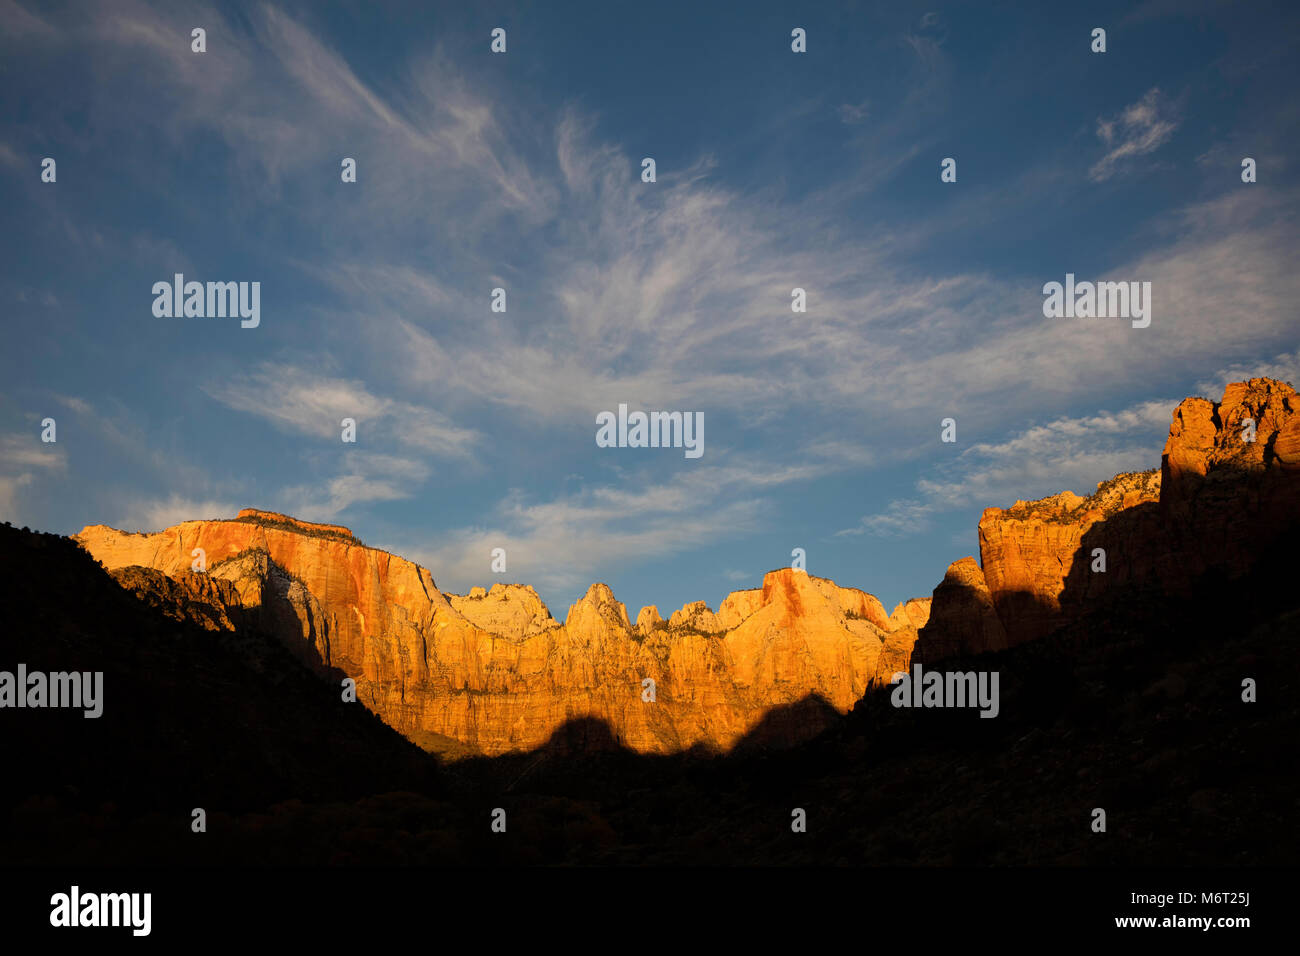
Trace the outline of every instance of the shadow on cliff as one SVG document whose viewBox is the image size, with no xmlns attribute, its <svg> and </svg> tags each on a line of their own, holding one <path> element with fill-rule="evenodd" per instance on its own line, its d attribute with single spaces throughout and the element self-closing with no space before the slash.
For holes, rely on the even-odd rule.
<svg viewBox="0 0 1300 956">
<path fill-rule="evenodd" d="M 1300 475 L 1275 467 L 1267 471 L 1226 464 L 1205 475 L 1183 474 L 1172 487 L 1165 481 L 1159 502 L 1148 502 L 1119 512 L 1089 527 L 1072 559 L 1060 599 L 1062 623 L 1077 619 L 1094 608 L 1161 595 L 1206 605 L 1236 582 L 1253 575 L 1258 581 L 1279 581 L 1291 576 L 1296 543 L 1300 538 Z M 1106 572 L 1093 571 L 1094 554 L 1100 549 L 1106 554 Z M 1237 600 L 1271 600 L 1272 594 L 1237 595 Z"/>
<path fill-rule="evenodd" d="M 25 805 L 39 818 L 45 807 L 89 812 L 109 807 L 183 812 L 178 832 L 187 832 L 192 808 L 246 809 L 282 799 L 350 799 L 388 786 L 436 786 L 438 766 L 362 706 L 342 706 L 340 684 L 325 684 L 279 641 L 256 629 L 212 630 L 168 616 L 129 593 L 71 539 L 12 528 L 0 525 L 0 671 L 57 672 L 102 673 L 101 717 L 85 718 L 83 709 L 0 708 L 0 766 L 5 766 L 7 785 L 0 789 L 0 813 Z"/>
<path fill-rule="evenodd" d="M 605 722 L 585 717 L 564 723 L 538 750 L 503 758 L 461 762 L 447 770 L 361 705 L 340 702 L 340 674 L 267 633 L 267 618 L 251 613 L 233 630 L 205 628 L 182 607 L 153 605 L 125 588 L 72 540 L 0 525 L 0 671 L 102 673 L 103 716 L 88 720 L 79 709 L 0 708 L 0 766 L 6 767 L 6 786 L 0 789 L 0 862 L 233 862 L 475 861 L 496 859 L 502 847 L 448 834 L 478 830 L 464 822 L 468 804 L 496 806 L 506 794 L 528 788 L 536 769 L 573 780 L 574 787 L 593 786 L 592 767 L 616 768 L 606 779 L 614 795 L 630 779 L 656 779 L 687 766 L 726 760 L 710 747 L 695 747 L 671 758 L 646 758 L 623 747 Z M 822 700 L 810 698 L 770 711 L 739 746 L 757 752 L 811 736 L 839 716 Z M 283 589 L 268 594 L 266 614 L 294 613 Z M 572 801 L 565 797 L 558 832 L 584 830 L 568 818 Z M 191 831 L 194 810 L 203 809 L 211 839 Z M 400 832 L 425 836 L 404 844 Z"/>
<path fill-rule="evenodd" d="M 269 635 L 298 634 L 302 624 L 289 595 L 289 587 L 295 580 L 286 569 L 275 563 L 267 552 L 266 558 L 270 572 L 267 577 L 272 584 L 254 618 L 254 625 Z M 320 636 L 317 631 L 318 621 L 309 613 L 306 623 L 307 631 L 301 638 L 293 640 L 279 639 L 293 655 L 332 687 L 341 689 L 343 680 L 348 677 L 346 672 L 328 663 L 317 646 Z M 267 615 L 268 620 L 262 620 L 261 615 Z M 309 593 L 303 584 L 303 591 Z"/>
<path fill-rule="evenodd" d="M 892 707 L 889 687 L 871 692 L 844 718 L 813 696 L 773 710 L 731 751 L 644 755 L 623 748 L 604 722 L 584 717 L 564 724 L 536 751 L 439 765 L 360 706 L 340 706 L 337 687 L 323 685 L 276 641 L 255 633 L 219 634 L 167 619 L 129 594 L 67 539 L 0 528 L 0 669 L 104 670 L 105 718 L 85 721 L 77 711 L 3 710 L 0 761 L 8 774 L 0 799 L 0 863 L 360 864 L 1097 864 L 1286 863 L 1296 782 L 1277 772 L 1277 755 L 1300 730 L 1300 600 L 1278 573 L 1253 572 L 1226 591 L 1195 581 L 1199 602 L 1143 594 L 1100 608 L 1039 641 L 943 665 L 1000 672 L 1000 716 L 984 720 L 972 709 Z M 1089 813 L 1098 806 L 1110 813 L 1109 835 L 1091 833 Z M 1241 702 L 1242 678 L 1260 679 L 1260 704 Z M 208 810 L 208 833 L 191 833 L 191 810 Z M 818 729 L 821 733 L 793 747 L 771 745 Z M 791 829 L 796 810 L 806 812 L 807 832 Z M 492 830 L 499 811 L 507 830 Z"/>
<path fill-rule="evenodd" d="M 796 701 L 771 707 L 729 750 L 721 750 L 709 744 L 696 744 L 682 751 L 696 757 L 716 757 L 731 753 L 753 752 L 757 750 L 790 748 L 810 739 L 842 719 L 842 714 L 820 694 L 811 693 Z M 584 716 L 568 720 L 553 732 L 545 743 L 530 753 L 549 758 L 583 756 L 595 753 L 638 753 L 625 745 L 611 725 L 602 718 Z"/>
<path fill-rule="evenodd" d="M 594 753 L 632 752 L 624 746 L 608 723 L 601 719 L 589 716 L 569 719 L 555 730 L 544 744 L 534 752 L 539 756 L 552 757 L 569 757 Z"/>
<path fill-rule="evenodd" d="M 513 791 L 527 778 L 548 767 L 583 766 L 597 760 L 608 766 L 617 766 L 621 773 L 639 776 L 643 771 L 660 776 L 666 767 L 721 761 L 731 755 L 744 756 L 789 750 L 811 739 L 843 719 L 843 715 L 819 694 L 812 693 L 794 702 L 771 707 L 750 730 L 725 751 L 709 743 L 698 742 L 679 752 L 668 754 L 643 754 L 627 746 L 608 722 L 599 717 L 585 716 L 567 720 L 539 747 L 531 751 L 510 753 L 496 757 L 474 757 L 451 765 L 448 772 L 480 773 L 485 768 L 501 767 L 504 776 L 511 778 L 506 791 Z"/>
<path fill-rule="evenodd" d="M 732 747 L 730 752 L 743 754 L 766 749 L 781 749 L 790 748 L 816 736 L 842 719 L 842 715 L 822 695 L 811 693 L 795 702 L 776 706 L 767 710 L 759 721 Z"/>
<path fill-rule="evenodd" d="M 1160 500 L 1122 509 L 1094 523 L 1083 535 L 1072 557 L 1056 602 L 1031 591 L 1005 591 L 993 597 L 996 616 L 1010 646 L 1035 641 L 1088 616 L 1111 609 L 1121 614 L 1137 602 L 1170 599 L 1204 602 L 1208 596 L 1252 574 L 1263 580 L 1290 566 L 1293 541 L 1300 540 L 1300 482 L 1294 474 L 1237 467 L 1222 463 L 1209 476 L 1181 475 L 1173 488 L 1166 482 Z M 978 603 L 976 589 L 964 584 L 956 586 L 952 606 L 974 610 Z M 937 635 L 932 631 L 926 638 L 946 647 L 961 642 L 959 634 Z M 917 656 L 922 660 L 933 657 L 923 649 Z M 1094 569 L 1101 558 L 1105 570 Z M 944 621 L 943 627 L 954 627 L 956 622 Z"/>
</svg>

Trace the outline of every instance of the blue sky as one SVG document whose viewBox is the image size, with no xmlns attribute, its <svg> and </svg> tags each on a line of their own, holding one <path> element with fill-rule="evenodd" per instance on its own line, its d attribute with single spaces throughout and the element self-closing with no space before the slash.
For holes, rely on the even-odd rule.
<svg viewBox="0 0 1300 956">
<path fill-rule="evenodd" d="M 1069 489 L 1084 493 L 1118 471 L 1156 467 L 1174 402 L 1256 373 L 1297 381 L 1297 9 L 1287 4 L 706 4 L 39 4 L 0 0 L 0 196 L 5 348 L 0 353 L 0 518 L 69 534 L 92 522 L 145 531 L 254 506 L 348 525 L 366 542 L 424 562 L 447 591 L 504 580 L 533 583 L 558 617 L 594 580 L 605 580 L 631 609 L 718 600 L 806 549 L 808 570 L 895 601 L 929 594 L 950 562 L 976 550 L 980 510 Z M 1138 330 L 1122 319 L 1044 319 L 1041 287 L 1065 277 L 1152 282 L 1153 324 Z M 243 330 L 236 319 L 154 318 L 151 287 L 178 272 L 198 281 L 260 281 L 261 326 Z M 704 412 L 705 453 L 595 446 L 595 414 L 616 407 Z M 941 418 L 957 419 L 957 443 L 939 442 Z M 490 572 L 491 548 L 507 549 L 507 574 Z M 340 441 L 341 418 L 358 420 L 357 444 Z M 358 182 L 340 182 L 341 158 L 357 159 Z M 489 52 L 492 28 L 507 30 L 507 53 Z M 1244 156 L 1258 161 L 1258 183 L 1240 182 Z M 793 287 L 807 289 L 808 313 L 791 313 Z M 58 443 L 39 441 L 44 417 L 57 419 Z M 957 183 L 940 182 L 942 158 L 957 159 Z M 806 29 L 808 53 L 790 52 L 792 28 Z M 490 311 L 492 288 L 506 288 L 508 312 Z M 1095 26 L 1107 29 L 1107 53 L 1089 51 Z M 657 183 L 640 182 L 644 156 L 657 160 Z M 207 30 L 207 53 L 191 52 L 192 28 Z M 42 158 L 57 160 L 57 182 L 41 183 Z"/>
</svg>

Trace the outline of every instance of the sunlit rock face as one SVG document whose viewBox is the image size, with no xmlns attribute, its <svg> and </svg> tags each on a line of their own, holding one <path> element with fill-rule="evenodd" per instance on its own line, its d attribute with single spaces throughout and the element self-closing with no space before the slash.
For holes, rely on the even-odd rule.
<svg viewBox="0 0 1300 956">
<path fill-rule="evenodd" d="M 888 614 L 873 595 L 789 568 L 768 572 L 760 587 L 732 592 L 715 610 L 692 601 L 664 620 L 656 606 L 642 608 L 634 623 L 607 585 L 596 583 L 558 622 L 531 586 L 501 583 L 460 596 L 441 593 L 427 568 L 363 544 L 347 529 L 249 509 L 232 519 L 188 521 L 152 535 L 88 526 L 75 539 L 136 594 L 174 615 L 214 628 L 254 627 L 274 633 L 329 679 L 354 678 L 360 699 L 391 725 L 427 747 L 454 740 L 464 750 L 493 754 L 540 746 L 568 723 L 590 717 L 608 724 L 611 740 L 643 752 L 670 752 L 698 746 L 727 750 L 755 731 L 766 715 L 814 696 L 843 713 L 867 690 L 920 661 L 1003 648 L 1039 638 L 1132 585 L 1183 595 L 1208 574 L 1230 581 L 1300 526 L 1300 404 L 1292 386 L 1266 378 L 1228 385 L 1221 402 L 1189 397 L 1175 409 L 1160 469 L 1115 476 L 1086 498 L 1069 492 L 984 512 L 979 525 L 980 557 L 955 561 L 930 599 L 905 601 Z M 762 722 L 767 743 L 793 742 L 825 726 L 814 708 L 798 710 L 799 720 Z"/>
<path fill-rule="evenodd" d="M 634 625 L 607 585 L 595 583 L 558 623 L 531 586 L 502 583 L 461 596 L 441 593 L 428 570 L 395 555 L 364 546 L 347 530 L 247 508 L 234 519 L 190 521 L 151 535 L 88 526 L 75 539 L 132 591 L 173 614 L 213 627 L 253 626 L 275 633 L 329 679 L 353 678 L 361 701 L 410 738 L 431 747 L 448 738 L 487 755 L 537 747 L 570 722 L 591 716 L 608 723 L 615 741 L 642 752 L 672 752 L 700 745 L 725 751 L 740 741 L 771 711 L 815 695 L 840 712 L 847 711 L 873 682 L 888 681 L 895 669 L 903 669 L 930 602 L 910 601 L 888 616 L 874 596 L 789 568 L 768 573 L 761 587 L 732 593 L 715 613 L 702 602 L 690 603 L 664 621 L 655 607 L 643 608 Z M 812 708 L 798 720 L 764 727 L 765 743 L 792 743 L 823 728 Z M 191 569 L 201 548 L 207 570 Z"/>
<path fill-rule="evenodd" d="M 914 653 L 919 661 L 934 661 L 953 654 L 994 650 L 1032 640 L 1080 617 L 1126 588 L 1153 588 L 1166 595 L 1189 597 L 1207 574 L 1225 583 L 1248 572 L 1300 529 L 1300 399 L 1290 384 L 1259 378 L 1228 385 L 1220 403 L 1197 397 L 1184 399 L 1175 409 L 1159 469 L 1115 476 L 1085 498 L 1067 491 L 1044 499 L 985 510 L 979 524 L 980 563 L 969 557 L 952 565 L 934 594 L 929 623 L 921 629 Z"/>
</svg>

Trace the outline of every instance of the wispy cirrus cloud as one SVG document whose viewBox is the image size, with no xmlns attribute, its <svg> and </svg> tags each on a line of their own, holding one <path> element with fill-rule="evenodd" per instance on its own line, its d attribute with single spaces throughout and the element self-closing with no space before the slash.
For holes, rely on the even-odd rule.
<svg viewBox="0 0 1300 956">
<path fill-rule="evenodd" d="M 373 452 L 361 453 L 354 451 L 343 455 L 337 466 L 338 473 L 317 483 L 287 487 L 277 494 L 277 507 L 287 513 L 313 521 L 333 521 L 354 505 L 403 500 L 413 497 L 416 489 L 428 479 L 431 470 L 420 460 Z"/>
<path fill-rule="evenodd" d="M 206 519 L 215 520 L 234 517 L 241 507 L 231 502 L 187 497 L 176 492 L 157 499 L 139 499 L 133 502 L 119 515 L 113 519 L 113 526 L 123 530 L 153 532 L 160 531 L 185 521 Z"/>
<path fill-rule="evenodd" d="M 24 490 L 35 485 L 41 480 L 66 471 L 67 463 L 66 453 L 57 445 L 40 441 L 39 430 L 33 430 L 31 434 L 13 433 L 0 435 L 0 516 L 7 520 L 21 521 L 23 510 L 20 495 Z"/>
<path fill-rule="evenodd" d="M 1236 363 L 1213 376 L 1198 383 L 1197 387 L 1200 392 L 1217 400 L 1222 393 L 1226 385 L 1232 382 L 1239 382 L 1258 377 L 1267 377 L 1291 383 L 1293 386 L 1300 381 L 1300 350 L 1281 353 L 1270 360 Z"/>
<path fill-rule="evenodd" d="M 870 104 L 868 100 L 863 100 L 856 104 L 844 103 L 839 106 L 837 112 L 842 122 L 847 125 L 854 125 L 862 123 L 868 117 Z"/>
<path fill-rule="evenodd" d="M 649 481 L 621 476 L 617 483 L 591 484 L 546 499 L 520 488 L 512 489 L 476 524 L 445 532 L 436 549 L 417 541 L 402 543 L 403 551 L 438 572 L 440 586 L 462 591 L 488 581 L 491 549 L 502 546 L 507 551 L 510 580 L 527 580 L 554 590 L 579 589 L 623 562 L 651 560 L 758 530 L 771 493 L 845 469 L 850 463 L 827 448 L 793 456 L 791 464 L 775 468 L 758 457 L 742 456 L 724 465 L 709 465 L 677 473 L 665 481 Z"/>
<path fill-rule="evenodd" d="M 126 302 L 103 299 L 114 320 L 88 328 L 51 323 L 40 377 L 67 366 L 78 346 L 91 370 L 140 327 L 135 275 L 257 270 L 277 308 L 253 339 L 175 322 L 160 333 L 158 360 L 121 387 L 122 407 L 100 400 L 118 386 L 104 373 L 86 395 L 111 412 L 84 421 L 136 467 L 104 511 L 157 520 L 168 507 L 257 504 L 355 524 L 367 540 L 400 510 L 382 505 L 448 487 L 472 499 L 461 512 L 429 508 L 404 542 L 449 562 L 468 583 L 483 583 L 480 531 L 516 543 L 549 581 L 601 575 L 601 568 L 738 540 L 827 477 L 933 459 L 938 418 L 957 413 L 963 434 L 1011 436 L 928 471 L 914 493 L 892 501 L 848 499 L 842 514 L 870 513 L 872 530 L 903 530 L 938 520 L 946 501 L 1018 497 L 1108 477 L 1141 442 L 1097 430 L 1074 437 L 1059 423 L 1091 419 L 1090 410 L 1175 394 L 1227 364 L 1246 368 L 1293 347 L 1297 192 L 1275 175 L 1264 190 L 1241 189 L 1226 162 L 1172 163 L 1182 189 L 1125 208 L 1125 171 L 1182 138 L 1235 153 L 1247 124 L 1262 158 L 1284 170 L 1291 105 L 1262 96 L 1248 124 L 1180 112 L 1164 90 L 1214 88 L 1216 78 L 1175 65 L 1125 80 L 1141 99 L 1097 123 L 1096 155 L 1079 156 L 1074 118 L 1032 143 L 1001 117 L 1042 106 L 1000 47 L 949 43 L 964 27 L 960 11 L 898 13 L 876 37 L 871 72 L 805 76 L 806 90 L 768 89 L 763 120 L 694 112 L 698 97 L 664 88 L 694 120 L 644 141 L 625 93 L 602 88 L 580 97 L 539 42 L 530 82 L 520 82 L 519 58 L 489 58 L 478 25 L 449 15 L 381 58 L 356 38 L 385 28 L 361 9 L 120 2 L 68 16 L 39 11 L 64 59 L 14 70 L 15 89 L 41 123 L 3 122 L 1 162 L 18 169 L 58 144 L 61 177 L 92 174 L 130 185 L 139 209 L 77 206 L 73 190 L 31 190 L 31 208 L 63 247 L 132 275 Z M 594 412 L 624 403 L 640 408 L 701 409 L 709 422 L 708 452 L 696 470 L 726 491 L 694 483 L 679 456 L 604 454 L 593 446 Z M 1054 321 L 1041 316 L 1042 282 L 1087 269 L 1091 279 L 1152 280 L 1155 315 L 1148 330 L 1105 320 Z M 1096 201 L 1118 204 L 1083 265 L 1069 215 Z M 1051 102 L 1066 117 L 1097 115 L 1063 84 L 1087 57 L 1061 57 Z M 1049 423 L 1056 471 L 1016 471 L 1034 449 L 1014 441 Z M 939 185 L 936 159 L 957 152 L 974 159 L 994 145 L 1000 164 L 964 165 L 962 186 Z M 997 108 L 957 78 L 1003 76 Z M 207 397 L 160 415 L 196 371 Z M 76 284 L 40 277 L 69 314 L 78 306 Z M 240 462 L 204 441 L 233 431 L 242 428 Z M 359 447 L 338 443 L 342 418 L 358 419 Z M 640 182 L 639 159 L 658 156 L 658 183 Z M 190 53 L 189 29 L 208 28 L 208 54 Z M 721 56 L 769 43 L 743 31 Z M 358 183 L 339 182 L 342 156 L 359 160 Z M 26 42 L 5 30 L 0 49 L 19 58 Z M 490 311 L 489 291 L 507 289 L 509 312 Z M 808 291 L 809 312 L 791 313 L 793 287 Z M 1239 61 L 1259 44 L 1232 41 Z"/>
<path fill-rule="evenodd" d="M 0 22 L 3 26 L 5 34 L 28 43 L 35 39 L 49 39 L 55 37 L 57 32 L 53 26 L 14 0 L 0 0 Z"/>
<path fill-rule="evenodd" d="M 1153 276 L 1160 313 L 1148 336 L 1158 349 L 1128 348 L 1128 329 L 1042 320 L 1038 279 L 923 270 L 899 260 L 891 247 L 910 243 L 895 233 L 817 244 L 815 236 L 838 231 L 838 210 L 830 199 L 807 202 L 795 218 L 785 206 L 726 187 L 708 155 L 678 170 L 665 166 L 654 189 L 642 188 L 626 150 L 598 136 L 593 118 L 566 107 L 551 128 L 518 121 L 508 104 L 491 103 L 434 60 L 412 68 L 417 84 L 398 98 L 362 82 L 347 63 L 297 23 L 278 15 L 262 24 L 261 35 L 281 38 L 279 66 L 308 99 L 280 118 L 286 129 L 317 110 L 402 162 L 419 165 L 435 154 L 451 161 L 439 182 L 459 184 L 459 196 L 420 184 L 420 203 L 391 201 L 389 177 L 377 184 L 380 207 L 392 211 L 389 239 L 402 236 L 415 208 L 458 209 L 480 230 L 513 214 L 509 255 L 482 236 L 450 253 L 455 268 L 386 248 L 384 258 L 327 260 L 308 267 L 342 296 L 335 321 L 360 330 L 368 358 L 401 397 L 381 397 L 365 385 L 373 375 L 312 375 L 290 367 L 267 369 L 210 389 L 224 403 L 301 434 L 336 439 L 340 417 L 364 419 L 392 458 L 469 455 L 489 425 L 465 426 L 434 408 L 480 418 L 525 416 L 550 429 L 590 432 L 593 412 L 626 401 L 638 407 L 699 407 L 744 429 L 760 425 L 801 435 L 801 445 L 843 443 L 842 415 L 867 415 L 858 450 L 889 431 L 876 423 L 935 403 L 968 409 L 968 425 L 1034 414 L 1036 390 L 1048 389 L 1063 402 L 1142 375 L 1153 354 L 1195 362 L 1220 353 L 1225 315 L 1237 316 L 1243 336 L 1277 334 L 1295 285 L 1275 240 L 1288 228 L 1237 196 L 1188 209 L 1178 230 L 1157 238 L 1140 261 L 1114 264 L 1113 274 Z M 595 492 L 560 494 L 503 510 L 493 533 L 537 553 L 569 550 L 615 560 L 617 554 L 657 555 L 695 540 L 667 529 L 618 533 Z M 954 479 L 932 478 L 917 499 L 891 502 L 860 529 L 895 533 L 927 524 L 946 500 L 1024 493 L 1018 483 L 1101 479 L 1136 460 L 1124 451 L 1061 448 L 1057 472 L 1036 474 L 998 464 L 994 454 Z M 305 514 L 325 520 L 354 505 L 407 498 L 424 475 L 387 475 L 348 467 L 314 485 L 287 488 L 283 498 Z M 1097 129 L 1109 152 L 1093 169 L 1102 179 L 1167 141 L 1177 124 L 1167 100 L 1155 89 Z M 908 39 L 925 71 L 937 75 L 945 69 L 941 24 L 931 18 Z M 917 445 L 890 436 L 860 466 L 908 454 Z M 495 284 L 510 286 L 510 312 L 490 313 L 486 293 Z M 795 318 L 789 311 L 790 288 L 808 289 L 811 311 Z M 758 471 L 785 471 L 785 448 L 756 466 Z M 708 504 L 673 513 L 679 522 L 704 514 Z M 744 515 L 734 515 L 726 536 L 745 533 Z M 459 568 L 458 543 L 438 553 Z M 224 133 L 235 143 L 245 131 L 235 122 Z M 527 296 L 512 279 L 532 274 Z M 1250 269 L 1232 262 L 1248 246 Z M 556 581 L 586 574 L 581 562 Z"/>
<path fill-rule="evenodd" d="M 951 464 L 938 466 L 932 474 L 916 482 L 916 497 L 892 500 L 881 512 L 864 516 L 856 526 L 840 530 L 837 535 L 871 535 L 883 537 L 903 537 L 929 530 L 936 515 L 966 507 L 1005 504 L 1052 494 L 1068 488 L 1088 495 L 1097 484 L 1120 472 L 1145 470 L 1158 464 L 1161 443 L 1167 431 L 1174 400 L 1148 400 L 1117 412 L 1105 412 L 1083 417 L 1063 417 L 1035 426 L 999 442 L 981 442 L 964 449 Z"/>
<path fill-rule="evenodd" d="M 257 371 L 206 384 L 205 392 L 231 408 L 254 415 L 278 427 L 319 438 L 341 439 L 342 420 L 349 418 L 356 422 L 359 435 L 365 429 L 384 443 L 437 456 L 470 459 L 478 437 L 473 430 L 457 427 L 435 409 L 375 395 L 360 381 L 330 376 L 289 364 L 265 362 Z"/>
<path fill-rule="evenodd" d="M 1151 88 L 1141 99 L 1127 107 L 1114 117 L 1098 119 L 1096 134 L 1108 150 L 1089 170 L 1089 178 L 1095 182 L 1102 182 L 1114 176 L 1126 160 L 1153 152 L 1168 141 L 1177 129 L 1179 122 L 1175 109 L 1158 88 Z"/>
<path fill-rule="evenodd" d="M 1081 417 L 1062 417 L 1031 428 L 998 442 L 981 442 L 964 449 L 952 463 L 937 465 L 931 475 L 917 480 L 915 497 L 892 499 L 881 511 L 864 516 L 857 525 L 836 532 L 838 536 L 867 534 L 882 537 L 905 537 L 928 530 L 938 515 L 966 507 L 1029 500 L 1068 489 L 1087 495 L 1097 483 L 1122 472 L 1146 470 L 1157 466 L 1177 398 L 1145 400 L 1117 412 L 1104 411 Z M 1197 389 L 1217 402 L 1227 384 L 1261 376 L 1292 382 L 1300 380 L 1300 352 L 1285 352 L 1268 361 L 1231 364 L 1198 384 Z"/>
<path fill-rule="evenodd" d="M 982 403 L 1013 370 L 1027 385 L 1050 384 L 1062 403 L 1116 380 L 1114 330 L 1044 321 L 1037 309 L 1041 277 L 996 276 L 930 268 L 893 250 L 915 246 L 908 234 L 929 235 L 935 224 L 895 225 L 879 236 L 846 232 L 837 191 L 802 201 L 797 214 L 775 197 L 743 193 L 723 183 L 716 160 L 703 155 L 679 168 L 661 166 L 659 183 L 644 187 L 625 148 L 598 136 L 595 118 L 567 104 L 545 120 L 528 115 L 529 102 L 484 94 L 439 53 L 410 64 L 403 88 L 368 80 L 303 21 L 267 7 L 246 28 L 219 20 L 222 72 L 184 90 L 205 108 L 165 111 L 147 121 L 187 129 L 215 125 L 239 162 L 302 172 L 310 157 L 330 153 L 323 129 L 363 156 L 366 205 L 318 203 L 334 220 L 329 233 L 346 237 L 360 228 L 362 208 L 379 257 L 358 258 L 350 241 L 327 247 L 308 267 L 343 296 L 332 322 L 352 328 L 362 316 L 368 368 L 348 361 L 354 383 L 394 375 L 407 405 L 439 407 L 465 420 L 498 413 L 525 415 L 570 428 L 619 401 L 701 407 L 742 420 L 835 434 L 829 407 L 861 413 L 924 407 L 939 382 L 947 405 Z M 1162 313 L 1178 306 L 1180 360 L 1195 363 L 1211 354 L 1210 327 L 1229 320 L 1218 307 L 1257 327 L 1284 308 L 1294 290 L 1276 241 L 1289 227 L 1241 222 L 1229 234 L 1204 226 L 1161 239 L 1139 263 L 1115 263 L 1110 272 L 1124 276 L 1152 266 L 1178 272 L 1156 286 Z M 1098 127 L 1112 165 L 1159 145 L 1176 121 L 1164 95 L 1157 88 Z M 145 5 L 126 5 L 98 15 L 99 30 L 174 51 L 182 14 L 161 19 Z M 946 26 L 929 13 L 908 33 L 928 50 L 942 45 Z M 1224 274 L 1226 256 L 1257 237 L 1249 276 Z M 511 312 L 489 313 L 486 294 L 495 283 L 510 287 Z M 788 296 L 795 285 L 809 290 L 810 312 L 792 318 Z M 197 58 L 186 54 L 163 61 L 178 74 L 193 75 Z M 1122 377 L 1131 380 L 1148 351 L 1126 350 Z M 429 445 L 460 443 L 441 426 L 430 430 Z M 434 237 L 435 246 L 404 247 L 414 234 Z M 435 160 L 439 176 L 412 175 Z M 364 156 L 384 155 L 381 176 Z M 1214 308 L 1181 308 L 1210 297 Z"/>
<path fill-rule="evenodd" d="M 638 491 L 602 487 L 537 501 L 521 490 L 512 491 L 477 525 L 454 529 L 440 536 L 442 542 L 434 548 L 412 541 L 403 551 L 436 571 L 440 587 L 462 592 L 491 578 L 489 567 L 492 548 L 506 548 L 510 580 L 526 580 L 551 591 L 574 591 L 630 560 L 648 561 L 754 531 L 764 506 L 760 497 L 722 499 L 710 493 L 705 499 L 692 495 L 687 485 L 698 487 L 694 482 L 679 480 L 665 486 L 654 486 Z"/>
</svg>

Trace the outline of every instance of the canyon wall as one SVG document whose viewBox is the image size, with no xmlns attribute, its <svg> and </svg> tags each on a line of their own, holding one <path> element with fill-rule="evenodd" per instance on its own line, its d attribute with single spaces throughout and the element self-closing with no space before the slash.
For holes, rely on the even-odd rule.
<svg viewBox="0 0 1300 956">
<path fill-rule="evenodd" d="M 541 746 L 566 723 L 590 716 L 607 722 L 618 742 L 642 752 L 674 752 L 698 745 L 727 750 L 747 735 L 759 734 L 769 743 L 791 743 L 822 729 L 814 711 L 800 711 L 799 721 L 763 721 L 772 710 L 816 695 L 843 713 L 872 685 L 903 669 L 930 601 L 909 601 L 890 616 L 870 594 L 787 568 L 767 573 L 760 588 L 734 592 L 713 612 L 702 601 L 689 604 L 664 621 L 655 607 L 643 608 L 634 626 L 606 584 L 595 583 L 558 623 L 531 587 L 502 583 L 461 596 L 441 593 L 427 568 L 359 543 L 345 527 L 309 523 L 248 508 L 232 520 L 189 521 L 155 534 L 129 533 L 90 525 L 74 538 L 134 593 L 170 613 L 213 628 L 258 627 L 276 634 L 310 664 L 333 679 L 354 678 L 360 700 L 395 728 L 429 749 L 493 754 Z M 644 700 L 647 678 L 654 681 L 654 702 Z M 191 569 L 201 548 L 207 569 Z"/>
<path fill-rule="evenodd" d="M 1300 397 L 1290 385 L 1264 377 L 1228 385 L 1220 402 L 1188 397 L 1176 407 L 1159 470 L 1115 476 L 1085 499 L 1068 491 L 1045 499 L 985 510 L 979 523 L 980 562 L 968 557 L 952 564 L 933 597 L 932 612 L 913 649 L 916 661 L 935 661 L 954 654 L 997 650 L 1038 638 L 1100 606 L 1115 595 L 1149 587 L 1165 595 L 1192 596 L 1192 590 L 1207 574 L 1230 583 L 1300 529 Z"/>
<path fill-rule="evenodd" d="M 1267 378 L 1229 385 L 1221 402 L 1187 398 L 1175 410 L 1160 470 L 1116 475 L 1086 498 L 1069 492 L 984 512 L 979 523 L 980 562 L 969 556 L 952 564 L 930 600 L 906 601 L 889 614 L 873 595 L 789 568 L 769 572 L 760 587 L 733 592 L 715 610 L 695 601 L 665 617 L 651 605 L 632 618 L 606 585 L 596 583 L 557 621 L 531 586 L 501 583 L 462 596 L 440 592 L 427 568 L 363 544 L 342 526 L 314 524 L 249 508 L 231 520 L 189 521 L 152 535 L 88 526 L 75 539 L 132 591 L 171 614 L 214 628 L 255 627 L 275 634 L 323 675 L 355 679 L 360 700 L 398 730 L 428 749 L 492 754 L 541 746 L 564 726 L 592 717 L 608 723 L 615 741 L 642 752 L 674 752 L 698 746 L 725 750 L 747 739 L 786 744 L 819 731 L 831 710 L 847 711 L 871 685 L 884 684 L 912 663 L 1009 647 L 1038 638 L 1123 594 L 1149 589 L 1185 596 L 1209 575 L 1228 583 L 1300 530 L 1300 400 L 1291 386 Z M 791 708 L 812 695 L 826 701 L 826 708 Z M 192 570 L 200 553 L 207 567 Z"/>
</svg>

